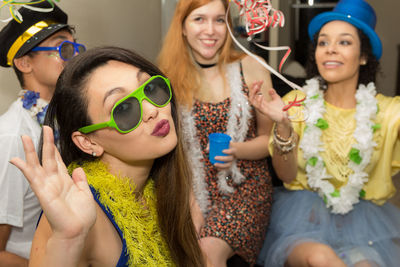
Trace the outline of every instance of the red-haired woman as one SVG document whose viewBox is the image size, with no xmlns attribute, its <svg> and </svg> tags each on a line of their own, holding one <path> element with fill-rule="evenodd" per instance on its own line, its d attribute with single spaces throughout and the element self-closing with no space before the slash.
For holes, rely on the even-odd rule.
<svg viewBox="0 0 400 267">
<path fill-rule="evenodd" d="M 225 266 L 228 258 L 236 254 L 250 264 L 254 264 L 268 223 L 271 204 L 272 185 L 266 161 L 268 154 L 267 145 L 272 125 L 269 119 L 253 109 L 248 102 L 249 85 L 255 87 L 266 93 L 271 86 L 270 74 L 257 61 L 234 50 L 231 39 L 227 32 L 225 17 L 228 0 L 183 0 L 178 2 L 173 19 L 159 58 L 159 66 L 169 76 L 181 108 L 182 128 L 194 176 L 194 194 L 199 205 L 195 223 L 199 232 L 201 247 L 215 266 Z M 222 163 L 211 164 L 208 158 L 208 135 L 215 132 L 223 132 L 233 137 L 229 149 L 223 151 L 228 155 L 214 158 Z"/>
</svg>

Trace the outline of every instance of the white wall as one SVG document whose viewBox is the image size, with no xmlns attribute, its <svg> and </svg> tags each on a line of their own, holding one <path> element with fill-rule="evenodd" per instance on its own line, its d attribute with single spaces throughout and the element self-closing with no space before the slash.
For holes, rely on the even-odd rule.
<svg viewBox="0 0 400 267">
<path fill-rule="evenodd" d="M 161 0 L 114 0 L 110 1 L 104 0 L 62 0 L 56 4 L 69 15 L 69 23 L 76 26 L 76 36 L 79 42 L 84 43 L 87 48 L 103 45 L 113 45 L 133 49 L 150 60 L 154 62 L 161 46 Z M 20 89 L 19 84 L 12 69 L 0 67 L 0 115 L 7 109 L 11 102 L 15 100 Z M 0 22 L 0 28 L 4 27 L 4 23 Z"/>
<path fill-rule="evenodd" d="M 170 24 L 175 11 L 176 3 L 177 5 L 178 0 L 161 0 L 161 11 L 162 9 L 161 16 L 161 26 L 162 38 L 163 40 L 165 36 L 168 31 L 169 27 Z"/>
</svg>

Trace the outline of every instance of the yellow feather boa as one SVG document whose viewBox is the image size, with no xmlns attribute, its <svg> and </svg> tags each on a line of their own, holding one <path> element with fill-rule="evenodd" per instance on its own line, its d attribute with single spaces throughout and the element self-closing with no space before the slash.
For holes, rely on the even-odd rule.
<svg viewBox="0 0 400 267">
<path fill-rule="evenodd" d="M 98 194 L 98 198 L 113 216 L 116 223 L 121 230 L 126 241 L 127 249 L 129 260 L 129 266 L 174 266 L 167 244 L 161 234 L 158 224 L 154 183 L 150 178 L 145 186 L 141 200 L 137 200 L 137 193 L 135 193 L 135 187 L 130 178 L 124 177 L 118 177 L 110 174 L 105 164 L 99 161 L 93 162 L 84 162 L 81 166 L 76 163 L 72 163 L 68 168 L 70 172 L 77 167 L 82 167 L 86 174 L 89 184 L 95 189 Z"/>
</svg>

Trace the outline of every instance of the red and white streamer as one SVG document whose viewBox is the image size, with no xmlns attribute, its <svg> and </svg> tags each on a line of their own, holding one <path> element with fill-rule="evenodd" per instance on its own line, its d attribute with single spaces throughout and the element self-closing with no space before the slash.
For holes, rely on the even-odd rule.
<svg viewBox="0 0 400 267">
<path fill-rule="evenodd" d="M 269 0 L 232 0 L 239 8 L 239 15 L 245 19 L 245 27 L 250 41 L 253 39 L 254 35 L 261 33 L 271 27 L 283 27 L 285 22 L 284 13 L 273 8 Z M 238 41 L 233 34 L 228 22 L 227 24 L 228 31 L 236 45 L 247 54 L 259 62 L 259 63 L 294 89 L 302 90 L 302 88 L 296 84 L 288 80 L 277 71 L 249 51 L 242 45 Z M 286 46 L 276 47 L 271 47 L 263 46 L 253 41 L 255 45 L 265 50 L 275 51 L 284 50 L 288 51 L 282 59 L 279 66 L 279 71 L 281 71 L 282 66 L 288 57 L 291 51 L 290 47 Z M 226 15 L 226 22 L 230 9 L 231 1 L 230 0 Z"/>
</svg>

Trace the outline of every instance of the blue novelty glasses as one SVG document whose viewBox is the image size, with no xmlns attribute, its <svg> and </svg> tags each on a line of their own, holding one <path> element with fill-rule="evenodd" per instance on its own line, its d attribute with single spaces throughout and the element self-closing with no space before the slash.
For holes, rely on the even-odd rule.
<svg viewBox="0 0 400 267">
<path fill-rule="evenodd" d="M 82 44 L 72 42 L 65 40 L 59 46 L 55 47 L 42 47 L 38 46 L 32 49 L 31 51 L 58 51 L 60 56 L 64 61 L 68 61 L 74 57 L 76 53 L 78 54 L 83 52 L 86 51 L 86 47 Z"/>
</svg>

